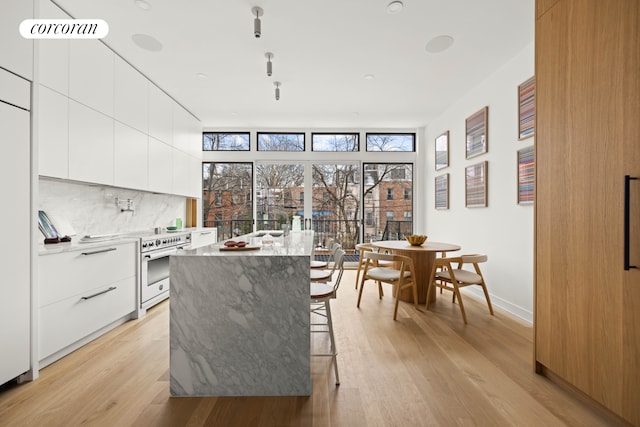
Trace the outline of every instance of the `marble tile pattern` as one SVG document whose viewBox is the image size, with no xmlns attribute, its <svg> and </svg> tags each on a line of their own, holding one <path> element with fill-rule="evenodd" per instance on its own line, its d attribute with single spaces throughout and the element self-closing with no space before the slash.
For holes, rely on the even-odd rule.
<svg viewBox="0 0 640 427">
<path fill-rule="evenodd" d="M 38 209 L 46 211 L 62 234 L 70 234 L 67 230 L 72 230 L 78 239 L 85 235 L 125 233 L 175 225 L 175 219 L 180 217 L 184 220 L 186 209 L 186 198 L 181 196 L 154 193 L 107 186 L 46 178 L 40 177 L 39 182 Z M 133 212 L 121 212 L 121 208 L 116 205 L 116 198 L 124 200 L 129 199 L 133 201 Z"/>
<path fill-rule="evenodd" d="M 299 245 L 288 243 L 289 253 L 297 251 L 298 255 L 280 254 L 271 248 L 244 252 L 221 252 L 213 245 L 171 257 L 170 358 L 170 389 L 173 396 L 264 396 L 285 395 L 299 396 L 310 395 L 312 388 L 310 373 L 309 265 L 313 236 L 309 234 L 299 239 Z M 293 250 L 294 246 L 302 249 Z"/>
</svg>

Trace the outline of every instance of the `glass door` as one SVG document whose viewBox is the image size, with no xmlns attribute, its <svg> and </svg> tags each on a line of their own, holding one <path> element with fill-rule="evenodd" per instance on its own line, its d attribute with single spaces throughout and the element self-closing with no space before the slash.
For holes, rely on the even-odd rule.
<svg viewBox="0 0 640 427">
<path fill-rule="evenodd" d="M 349 251 L 354 249 L 359 240 L 360 228 L 360 182 L 361 178 L 360 165 L 357 161 L 352 163 L 312 163 L 312 188 L 311 223 L 316 235 L 316 247 L 327 248 L 329 239 L 333 238 L 340 242 L 345 250 Z"/>
<path fill-rule="evenodd" d="M 299 163 L 267 162 L 257 162 L 256 167 L 256 203 L 256 230 L 280 230 L 283 224 L 293 224 L 298 216 L 302 229 L 304 224 L 302 220 L 305 214 L 304 205 L 304 188 L 305 166 Z"/>
</svg>

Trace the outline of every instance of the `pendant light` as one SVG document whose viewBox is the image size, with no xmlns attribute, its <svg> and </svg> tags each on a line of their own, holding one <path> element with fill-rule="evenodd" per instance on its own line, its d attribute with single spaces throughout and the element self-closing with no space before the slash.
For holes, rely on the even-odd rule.
<svg viewBox="0 0 640 427">
<path fill-rule="evenodd" d="M 278 100 L 280 99 L 280 89 L 281 83 L 277 81 L 275 81 L 274 84 L 276 88 L 275 91 L 275 99 Z"/>
<path fill-rule="evenodd" d="M 266 52 L 265 55 L 265 56 L 267 59 L 267 76 L 271 76 L 272 74 L 272 64 L 271 60 L 274 56 L 274 54 L 270 52 Z"/>
<path fill-rule="evenodd" d="M 263 14 L 263 9 L 257 6 L 256 6 L 251 9 L 253 15 L 255 15 L 254 24 L 254 34 L 255 38 L 260 38 L 261 36 L 261 25 L 260 16 L 264 15 Z"/>
</svg>

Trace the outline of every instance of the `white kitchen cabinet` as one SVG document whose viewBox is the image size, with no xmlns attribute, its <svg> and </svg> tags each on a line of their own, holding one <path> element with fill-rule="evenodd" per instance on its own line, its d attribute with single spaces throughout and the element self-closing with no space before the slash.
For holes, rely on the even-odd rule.
<svg viewBox="0 0 640 427">
<path fill-rule="evenodd" d="M 173 107 L 174 101 L 165 93 L 153 84 L 149 84 L 149 135 L 172 146 L 173 144 Z"/>
<path fill-rule="evenodd" d="M 189 162 L 188 168 L 189 190 L 187 195 L 191 197 L 198 198 L 202 198 L 202 162 L 200 158 L 196 158 L 189 156 L 188 160 Z"/>
<path fill-rule="evenodd" d="M 69 104 L 69 178 L 75 180 L 102 184 L 113 185 L 114 145 L 114 122 L 112 118 L 74 101 L 70 99 Z"/>
<path fill-rule="evenodd" d="M 117 56 L 115 58 L 115 77 L 114 118 L 119 121 L 147 134 L 149 130 L 149 81 L 139 72 L 121 58 Z"/>
<path fill-rule="evenodd" d="M 211 228 L 203 229 L 191 232 L 191 244 L 189 249 L 195 249 L 212 244 L 217 242 L 217 228 L 213 227 Z"/>
<path fill-rule="evenodd" d="M 152 137 L 149 137 L 148 175 L 149 176 L 148 187 L 150 191 L 161 193 L 173 193 L 173 148 L 167 144 Z"/>
<path fill-rule="evenodd" d="M 12 243 L 3 245 L 0 250 L 2 259 L 2 277 L 0 287 L 0 385 L 30 370 L 30 351 L 31 323 L 30 319 L 31 273 L 30 257 L 31 251 L 31 213 L 30 112 L 2 102 L 2 91 L 4 87 L 0 90 L 0 127 L 4 146 L 10 147 L 10 159 L 4 162 L 0 172 L 0 192 L 4 200 L 4 208 L 0 210 L 0 221 L 5 225 L 4 236 Z M 25 81 L 14 76 L 18 85 Z M 0 73 L 7 72 L 0 69 Z"/>
<path fill-rule="evenodd" d="M 32 0 L 2 0 L 0 16 L 0 66 L 8 70 L 29 80 L 33 80 L 33 48 L 34 44 L 33 39 L 26 39 L 21 36 L 19 32 L 19 25 L 23 20 L 33 18 L 34 14 L 34 5 Z"/>
<path fill-rule="evenodd" d="M 38 39 L 39 49 L 38 48 L 39 62 L 39 80 L 40 84 L 68 96 L 69 86 L 69 39 Z M 45 19 L 69 19 L 68 15 L 48 0 L 40 0 L 40 4 L 39 17 Z"/>
<path fill-rule="evenodd" d="M 41 366 L 45 366 L 65 355 L 108 330 L 129 319 L 136 309 L 136 271 L 137 243 L 132 241 L 126 242 L 114 242 L 101 246 L 79 247 L 63 252 L 48 254 L 41 254 L 39 258 L 39 335 L 38 356 Z"/>
<path fill-rule="evenodd" d="M 69 172 L 69 98 L 43 86 L 39 86 L 38 113 L 39 148 L 38 152 L 39 168 L 38 172 L 41 175 L 59 178 L 68 178 Z"/>
<path fill-rule="evenodd" d="M 186 196 L 190 194 L 194 189 L 190 186 L 189 160 L 189 156 L 185 153 L 174 148 L 173 155 L 173 192 L 174 194 Z"/>
<path fill-rule="evenodd" d="M 119 122 L 115 120 L 114 139 L 114 185 L 122 187 L 143 190 L 148 189 L 148 135 Z"/>
<path fill-rule="evenodd" d="M 72 39 L 70 43 L 69 66 L 69 97 L 85 105 L 112 117 L 114 112 L 114 53 L 100 41 L 96 40 Z"/>
<path fill-rule="evenodd" d="M 190 128 L 192 117 L 184 108 L 179 105 L 174 103 L 173 110 L 173 147 L 187 153 L 190 151 L 190 146 L 189 142 L 190 138 Z"/>
</svg>

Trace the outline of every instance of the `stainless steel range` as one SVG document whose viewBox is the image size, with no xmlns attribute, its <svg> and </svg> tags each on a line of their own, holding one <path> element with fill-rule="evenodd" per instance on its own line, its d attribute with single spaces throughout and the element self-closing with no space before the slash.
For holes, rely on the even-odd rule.
<svg viewBox="0 0 640 427">
<path fill-rule="evenodd" d="M 141 237 L 140 248 L 140 299 L 139 316 L 144 315 L 147 309 L 156 304 L 169 297 L 170 283 L 169 258 L 172 254 L 176 254 L 180 250 L 185 249 L 191 244 L 191 233 L 183 230 L 177 230 L 179 231 L 156 234 L 152 231 L 140 236 Z"/>
</svg>

